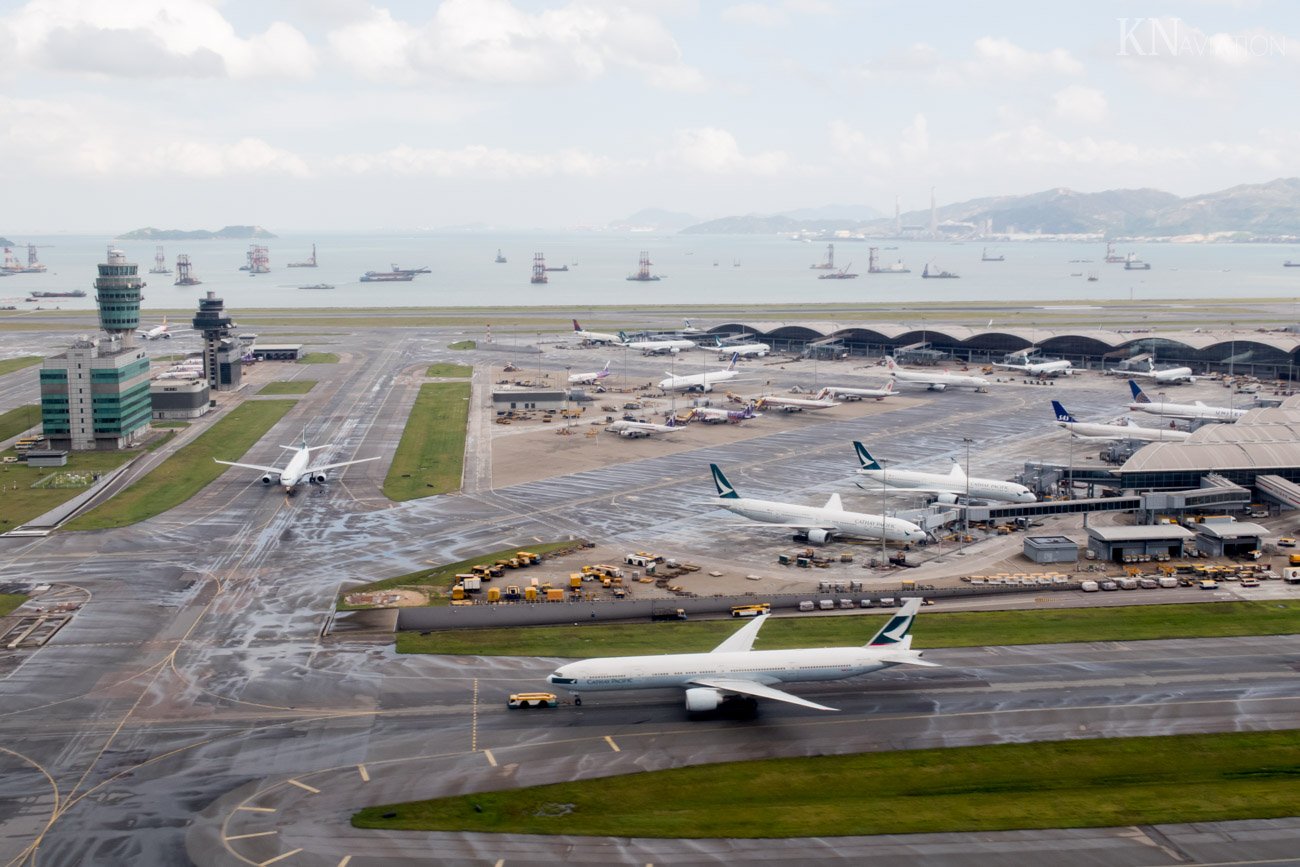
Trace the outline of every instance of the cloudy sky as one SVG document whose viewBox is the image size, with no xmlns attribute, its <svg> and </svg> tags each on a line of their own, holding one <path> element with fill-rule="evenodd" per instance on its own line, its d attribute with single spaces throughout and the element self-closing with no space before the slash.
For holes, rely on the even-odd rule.
<svg viewBox="0 0 1300 867">
<path fill-rule="evenodd" d="M 483 223 L 507 228 L 598 226 L 653 205 L 704 218 L 847 202 L 891 211 L 897 194 L 906 208 L 925 207 L 933 184 L 941 202 L 1064 186 L 1084 190 L 1147 186 L 1187 194 L 1299 174 L 1300 4 L 1279 2 L 910 2 L 819 0 L 757 2 L 542 0 L 0 0 L 0 232 L 119 231 L 142 225 L 191 228 L 254 222 L 277 230 L 414 228 Z"/>
</svg>

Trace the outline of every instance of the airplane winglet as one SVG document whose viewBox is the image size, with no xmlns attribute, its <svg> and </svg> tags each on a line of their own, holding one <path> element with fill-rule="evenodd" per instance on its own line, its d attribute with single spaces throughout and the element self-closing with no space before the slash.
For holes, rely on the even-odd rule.
<svg viewBox="0 0 1300 867">
<path fill-rule="evenodd" d="M 746 652 L 750 651 L 759 631 L 771 614 L 760 614 L 731 635 L 710 652 L 714 653 L 737 652 Z"/>
</svg>

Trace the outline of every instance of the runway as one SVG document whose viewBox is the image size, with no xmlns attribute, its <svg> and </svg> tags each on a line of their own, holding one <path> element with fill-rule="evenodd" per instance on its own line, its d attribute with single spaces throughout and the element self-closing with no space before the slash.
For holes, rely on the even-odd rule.
<svg viewBox="0 0 1300 867">
<path fill-rule="evenodd" d="M 590 863 L 716 863 L 741 857 L 779 861 L 909 857 L 953 863 L 976 847 L 994 864 L 1051 851 L 1055 863 L 1175 864 L 1131 829 L 932 839 L 780 842 L 576 840 L 360 833 L 347 827 L 347 815 L 367 803 L 707 761 L 1056 738 L 1293 727 L 1300 711 L 1297 637 L 929 651 L 945 668 L 794 689 L 844 710 L 835 716 L 777 706 L 748 723 L 687 722 L 679 694 L 609 694 L 545 715 L 519 716 L 503 709 L 508 691 L 538 687 L 555 659 L 397 658 L 388 646 L 320 637 L 338 588 L 510 545 L 569 534 L 715 551 L 743 562 L 773 539 L 762 528 L 723 533 L 702 518 L 708 461 L 726 462 L 735 482 L 757 497 L 782 490 L 812 499 L 837 489 L 853 500 L 851 438 L 886 438 L 898 461 L 940 462 L 972 436 L 981 470 L 1011 474 L 1052 427 L 1042 391 L 1011 388 L 985 395 L 950 393 L 858 423 L 784 419 L 762 435 L 736 444 L 615 465 L 562 478 L 493 489 L 480 465 L 472 492 L 393 505 L 378 493 L 388 461 L 353 466 L 337 480 L 292 499 L 263 488 L 251 473 L 228 472 L 183 506 L 134 528 L 0 541 L 0 578 L 84 587 L 91 600 L 47 647 L 6 656 L 0 708 L 0 864 L 200 863 L 359 864 L 429 861 L 553 863 L 557 856 Z M 308 426 L 343 459 L 392 453 L 428 362 L 476 360 L 444 350 L 446 333 L 358 330 L 338 348 L 344 362 L 292 372 L 320 382 L 246 456 L 252 463 L 272 460 Z M 1175 852 L 1226 852 L 1208 837 L 1230 833 L 1240 860 L 1278 858 L 1277 840 L 1299 829 L 1282 823 L 1235 824 L 1209 832 L 1162 830 Z M 1116 402 L 1111 381 L 1095 380 L 1069 390 L 1081 416 Z M 584 366 L 596 353 L 574 353 L 562 361 Z M 652 376 L 660 361 L 636 359 L 638 369 Z M 786 387 L 796 376 L 772 373 Z"/>
</svg>

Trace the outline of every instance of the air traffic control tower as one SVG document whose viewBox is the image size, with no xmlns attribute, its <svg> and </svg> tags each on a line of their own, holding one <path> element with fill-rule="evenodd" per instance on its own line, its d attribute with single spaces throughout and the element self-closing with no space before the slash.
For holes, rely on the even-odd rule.
<svg viewBox="0 0 1300 867">
<path fill-rule="evenodd" d="M 231 336 L 237 325 L 224 310 L 224 301 L 209 290 L 204 298 L 199 299 L 199 309 L 192 321 L 193 327 L 204 336 L 204 369 L 211 391 L 230 391 L 239 388 L 242 375 L 241 348 L 237 340 Z"/>
<path fill-rule="evenodd" d="M 132 348 L 140 323 L 140 304 L 143 299 L 142 290 L 145 284 L 138 274 L 138 264 L 127 262 L 124 251 L 109 245 L 106 263 L 98 264 L 98 276 L 94 284 L 101 328 L 111 336 L 121 338 L 123 348 Z"/>
</svg>

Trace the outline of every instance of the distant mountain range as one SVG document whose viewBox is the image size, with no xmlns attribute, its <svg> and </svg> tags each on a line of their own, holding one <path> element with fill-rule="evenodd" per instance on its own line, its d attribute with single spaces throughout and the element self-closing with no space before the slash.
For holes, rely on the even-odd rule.
<svg viewBox="0 0 1300 867">
<path fill-rule="evenodd" d="M 628 231 L 632 230 L 677 232 L 698 222 L 697 218 L 687 213 L 670 211 L 659 208 L 645 208 L 621 220 L 610 221 L 608 229 Z"/>
<path fill-rule="evenodd" d="M 960 234 L 964 223 L 976 232 L 991 222 L 993 233 L 1091 234 L 1157 237 L 1192 235 L 1231 235 L 1268 237 L 1300 235 L 1300 178 L 1284 178 L 1262 184 L 1242 185 L 1220 191 L 1184 198 L 1155 189 L 1125 189 L 1083 194 L 1063 187 L 1027 195 L 989 197 L 941 206 L 935 210 L 939 224 L 949 224 L 945 234 Z M 781 215 L 728 217 L 686 227 L 684 234 L 741 234 L 850 231 L 878 235 L 894 234 L 893 218 L 851 219 L 825 217 L 795 218 L 796 211 Z M 907 212 L 901 215 L 902 225 L 928 229 L 931 215 L 928 209 Z"/>
<path fill-rule="evenodd" d="M 11 241 L 4 237 L 0 237 L 0 247 L 13 247 L 17 246 L 15 242 Z"/>
<path fill-rule="evenodd" d="M 162 230 L 152 227 L 140 228 L 118 236 L 117 240 L 169 241 L 174 240 L 236 240 L 273 239 L 277 236 L 258 226 L 227 226 L 217 231 L 201 230 L 178 230 L 174 229 Z"/>
</svg>

